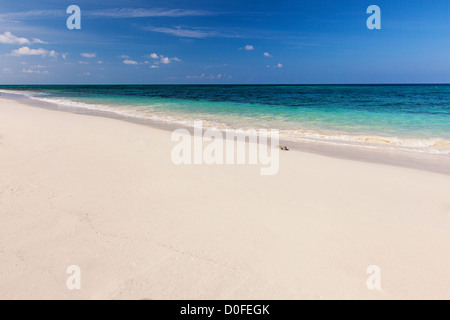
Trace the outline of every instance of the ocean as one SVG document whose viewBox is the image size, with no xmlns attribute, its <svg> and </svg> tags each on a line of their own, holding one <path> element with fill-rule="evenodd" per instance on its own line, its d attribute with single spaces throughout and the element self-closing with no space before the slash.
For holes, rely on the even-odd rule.
<svg viewBox="0 0 450 320">
<path fill-rule="evenodd" d="M 371 148 L 401 149 L 406 151 L 442 154 L 450 154 L 450 85 L 254 85 L 96 85 L 70 85 L 66 86 L 0 86 L 0 90 L 24 94 L 32 99 L 68 107 L 72 107 L 106 111 L 129 117 L 146 118 L 188 126 L 199 120 L 203 121 L 203 127 L 243 130 L 258 129 L 280 129 L 281 139 L 297 141 L 303 140 L 347 146 L 355 146 Z"/>
</svg>

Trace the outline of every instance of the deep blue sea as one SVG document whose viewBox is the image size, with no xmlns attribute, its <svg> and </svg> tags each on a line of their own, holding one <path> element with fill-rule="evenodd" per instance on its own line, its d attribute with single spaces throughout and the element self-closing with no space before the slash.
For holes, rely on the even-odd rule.
<svg viewBox="0 0 450 320">
<path fill-rule="evenodd" d="M 75 86 L 0 86 L 0 90 L 9 90 L 20 91 L 32 98 L 64 106 L 104 110 L 135 117 L 144 117 L 188 125 L 197 120 L 203 120 L 204 126 L 247 130 L 263 128 L 281 130 L 282 138 L 296 140 L 314 140 L 328 143 L 353 144 L 373 147 L 402 148 L 406 150 L 450 154 L 450 85 L 317 85 L 255 86 L 247 85 L 211 86 L 176 85 L 90 86 Z"/>
</svg>

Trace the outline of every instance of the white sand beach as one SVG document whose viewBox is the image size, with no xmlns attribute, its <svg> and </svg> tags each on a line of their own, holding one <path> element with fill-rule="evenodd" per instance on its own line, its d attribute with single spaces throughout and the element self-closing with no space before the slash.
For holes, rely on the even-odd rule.
<svg viewBox="0 0 450 320">
<path fill-rule="evenodd" d="M 171 132 L 113 119 L 43 109 L 0 98 L 0 299 L 450 299 L 450 176 L 416 169 L 335 158 L 298 151 L 280 152 L 280 172 L 273 176 L 260 176 L 258 167 L 246 165 L 176 166 L 171 162 Z M 81 268 L 81 290 L 68 290 L 66 268 L 74 264 Z M 372 265 L 379 266 L 381 271 L 381 289 L 369 290 L 366 284 L 368 277 L 367 268 Z"/>
</svg>

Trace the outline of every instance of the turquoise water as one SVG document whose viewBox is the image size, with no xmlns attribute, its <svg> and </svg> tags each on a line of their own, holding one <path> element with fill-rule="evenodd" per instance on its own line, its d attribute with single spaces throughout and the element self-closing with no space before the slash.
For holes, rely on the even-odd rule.
<svg viewBox="0 0 450 320">
<path fill-rule="evenodd" d="M 41 100 L 67 106 L 107 110 L 130 116 L 148 117 L 165 121 L 177 122 L 189 125 L 195 120 L 203 120 L 206 125 L 215 127 L 239 129 L 262 128 L 280 129 L 284 137 L 291 139 L 311 139 L 338 142 L 348 142 L 362 144 L 399 146 L 411 148 L 422 148 L 447 153 L 450 149 L 450 85 L 438 85 L 316 86 L 171 86 L 2 86 L 1 90 L 19 90 Z"/>
</svg>

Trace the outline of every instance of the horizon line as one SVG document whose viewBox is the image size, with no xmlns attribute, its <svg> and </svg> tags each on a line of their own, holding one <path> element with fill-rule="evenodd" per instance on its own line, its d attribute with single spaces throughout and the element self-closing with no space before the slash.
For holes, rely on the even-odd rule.
<svg viewBox="0 0 450 320">
<path fill-rule="evenodd" d="M 254 83 L 213 83 L 209 84 L 201 83 L 155 83 L 127 84 L 119 84 L 121 83 L 113 84 L 69 84 L 71 83 L 63 84 L 50 84 L 52 83 L 44 84 L 0 84 L 0 87 L 7 86 L 344 86 L 386 86 L 419 85 L 450 85 L 450 83 L 438 82 L 434 83 L 432 82 L 402 83 L 398 83 L 258 83 L 260 84 Z"/>
</svg>

